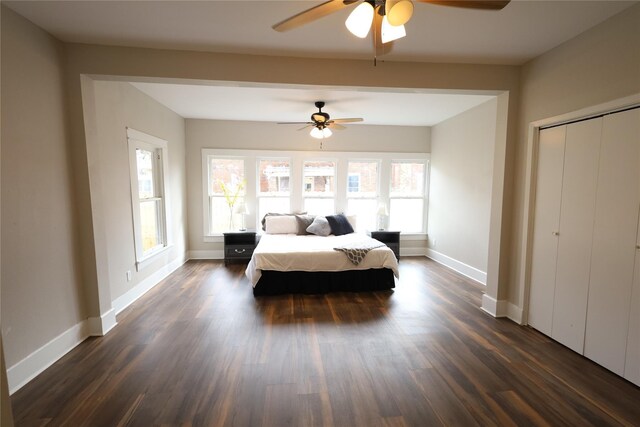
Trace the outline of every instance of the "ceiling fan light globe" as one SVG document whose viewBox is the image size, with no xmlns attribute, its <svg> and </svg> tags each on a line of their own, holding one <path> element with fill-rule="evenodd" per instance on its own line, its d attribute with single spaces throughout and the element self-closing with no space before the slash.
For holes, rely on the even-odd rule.
<svg viewBox="0 0 640 427">
<path fill-rule="evenodd" d="M 374 12 L 373 6 L 367 2 L 363 2 L 352 11 L 345 22 L 345 25 L 350 32 L 357 37 L 364 38 L 368 35 L 373 20 Z"/>
<path fill-rule="evenodd" d="M 386 15 L 382 19 L 381 34 L 381 40 L 383 44 L 402 38 L 406 36 L 406 31 L 404 25 L 394 26 L 390 24 Z"/>
<path fill-rule="evenodd" d="M 327 138 L 331 136 L 332 135 L 332 131 L 328 128 L 323 128 L 322 131 L 323 138 Z"/>
<path fill-rule="evenodd" d="M 322 130 L 317 127 L 313 127 L 311 131 L 310 132 L 310 136 L 317 139 L 323 139 L 324 137 Z"/>
<path fill-rule="evenodd" d="M 386 15 L 390 24 L 393 26 L 398 26 L 406 24 L 412 16 L 414 7 L 412 2 L 408 0 L 402 0 L 391 4 L 387 3 L 387 7 L 388 7 Z"/>
</svg>

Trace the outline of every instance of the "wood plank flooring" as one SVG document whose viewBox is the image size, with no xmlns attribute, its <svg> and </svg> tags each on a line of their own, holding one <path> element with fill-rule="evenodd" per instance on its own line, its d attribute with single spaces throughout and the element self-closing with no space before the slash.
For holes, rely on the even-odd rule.
<svg viewBox="0 0 640 427">
<path fill-rule="evenodd" d="M 118 316 L 118 326 L 106 336 L 87 340 L 11 397 L 16 425 L 127 426 L 411 426 L 640 425 L 640 389 L 528 327 L 521 327 L 508 320 L 492 318 L 479 309 L 482 287 L 426 258 L 403 258 L 400 263 L 401 277 L 394 292 L 254 298 L 241 265 L 224 267 L 221 261 L 190 261 Z"/>
</svg>

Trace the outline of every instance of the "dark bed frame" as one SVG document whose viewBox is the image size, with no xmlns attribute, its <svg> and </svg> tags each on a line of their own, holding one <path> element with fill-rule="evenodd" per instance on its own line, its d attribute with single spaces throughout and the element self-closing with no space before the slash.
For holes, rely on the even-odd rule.
<svg viewBox="0 0 640 427">
<path fill-rule="evenodd" d="M 253 290 L 254 296 L 286 294 L 322 294 L 332 292 L 357 292 L 391 290 L 396 286 L 392 270 L 385 268 L 380 269 L 358 270 L 352 270 L 336 272 L 315 272 L 293 271 L 286 272 L 263 270 L 261 277 Z"/>
</svg>

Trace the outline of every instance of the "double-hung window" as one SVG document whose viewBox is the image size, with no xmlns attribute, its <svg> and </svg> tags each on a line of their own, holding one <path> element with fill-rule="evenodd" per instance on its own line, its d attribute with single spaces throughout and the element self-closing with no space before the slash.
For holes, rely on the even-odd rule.
<svg viewBox="0 0 640 427">
<path fill-rule="evenodd" d="M 390 192 L 389 196 L 390 206 L 389 212 L 390 216 L 389 230 L 398 230 L 407 233 L 421 233 L 425 230 L 426 180 L 428 163 L 424 160 L 392 160 L 390 174 L 391 172 Z"/>
<path fill-rule="evenodd" d="M 270 212 L 287 213 L 291 211 L 290 204 L 290 186 L 291 168 L 289 159 L 268 159 L 264 158 L 258 160 L 258 169 L 257 178 L 258 182 L 257 203 L 258 219 L 263 218 L 265 214 Z"/>
<path fill-rule="evenodd" d="M 378 160 L 349 160 L 347 171 L 347 213 L 358 217 L 356 224 L 358 231 L 371 230 L 375 230 L 378 199 L 378 190 L 380 163 Z"/>
<path fill-rule="evenodd" d="M 336 161 L 332 160 L 305 160 L 303 163 L 303 188 L 304 210 L 310 214 L 317 215 L 329 215 L 335 212 L 335 192 Z"/>
<path fill-rule="evenodd" d="M 165 171 L 167 142 L 147 134 L 128 128 L 127 131 L 129 150 L 131 178 L 131 189 L 136 259 L 138 270 L 142 267 L 143 262 L 168 246 L 167 230 L 166 199 L 164 171 Z"/>
<path fill-rule="evenodd" d="M 242 217 L 243 213 L 241 208 L 244 204 L 246 184 L 245 177 L 245 160 L 242 158 L 207 156 L 207 183 L 208 207 L 205 212 L 210 235 L 236 230 L 241 227 Z"/>
</svg>

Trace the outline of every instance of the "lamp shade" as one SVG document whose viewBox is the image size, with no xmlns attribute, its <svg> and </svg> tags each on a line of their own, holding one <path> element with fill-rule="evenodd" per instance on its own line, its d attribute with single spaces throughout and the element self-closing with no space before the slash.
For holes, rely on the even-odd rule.
<svg viewBox="0 0 640 427">
<path fill-rule="evenodd" d="M 386 15 L 390 24 L 393 26 L 398 26 L 406 24 L 410 19 L 413 13 L 413 3 L 408 0 L 386 0 Z"/>
<path fill-rule="evenodd" d="M 378 205 L 377 214 L 378 215 L 383 216 L 387 216 L 388 214 L 387 206 L 385 203 L 381 203 Z"/>
<path fill-rule="evenodd" d="M 354 35 L 360 38 L 364 38 L 368 35 L 374 15 L 374 8 L 369 2 L 363 2 L 352 11 L 345 22 L 347 29 Z"/>
<path fill-rule="evenodd" d="M 332 131 L 328 128 L 323 128 L 321 129 L 317 127 L 313 127 L 310 133 L 311 136 L 317 139 L 322 139 L 330 137 L 332 135 Z"/>
<path fill-rule="evenodd" d="M 315 138 L 318 139 L 322 139 L 323 137 L 323 135 L 322 130 L 316 127 L 313 127 L 310 132 L 310 135 Z"/>
<path fill-rule="evenodd" d="M 392 41 L 406 36 L 404 25 L 395 26 L 390 24 L 387 16 L 384 16 L 382 21 L 381 32 L 381 39 L 382 43 L 387 43 Z"/>
</svg>

